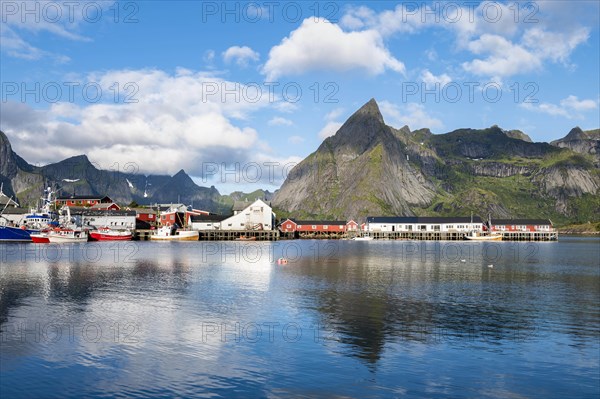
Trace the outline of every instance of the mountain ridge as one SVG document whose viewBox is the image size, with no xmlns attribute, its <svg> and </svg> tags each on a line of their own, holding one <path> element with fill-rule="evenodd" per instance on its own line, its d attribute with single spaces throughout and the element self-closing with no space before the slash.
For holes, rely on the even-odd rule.
<svg viewBox="0 0 600 399">
<path fill-rule="evenodd" d="M 363 219 L 368 215 L 432 215 L 467 215 L 472 211 L 486 215 L 490 213 L 496 217 L 548 217 L 563 221 L 592 218 L 600 212 L 600 177 L 593 156 L 583 144 L 573 148 L 565 148 L 559 143 L 534 143 L 528 135 L 518 130 L 504 130 L 495 125 L 485 129 L 459 129 L 443 134 L 433 134 L 427 129 L 412 131 L 407 126 L 397 129 L 386 125 L 375 100 L 371 99 L 352 115 L 334 135 L 325 139 L 321 145 L 294 168 L 273 199 L 273 204 L 282 214 L 300 217 L 344 218 Z M 588 135 L 576 135 L 577 140 L 588 144 L 591 140 Z"/>
</svg>

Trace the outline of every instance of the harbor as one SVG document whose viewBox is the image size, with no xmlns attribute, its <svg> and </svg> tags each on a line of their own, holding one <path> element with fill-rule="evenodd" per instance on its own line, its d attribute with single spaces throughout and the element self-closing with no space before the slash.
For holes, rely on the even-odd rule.
<svg viewBox="0 0 600 399">
<path fill-rule="evenodd" d="M 270 241 L 304 239 L 381 240 L 456 241 L 466 240 L 485 241 L 558 241 L 558 233 L 549 219 L 497 219 L 492 222 L 491 214 L 485 221 L 480 216 L 461 217 L 378 216 L 364 218 L 360 224 L 354 220 L 303 220 L 292 218 L 278 220 L 269 202 L 258 198 L 254 201 L 235 201 L 230 216 L 217 214 L 180 204 L 156 204 L 152 206 L 131 208 L 118 205 L 109 196 L 72 196 L 53 198 L 53 191 L 47 189 L 39 208 L 28 211 L 8 201 L 2 210 L 0 229 L 0 240 L 41 243 L 58 242 L 80 242 L 90 240 L 114 241 L 120 240 L 201 241 Z"/>
</svg>

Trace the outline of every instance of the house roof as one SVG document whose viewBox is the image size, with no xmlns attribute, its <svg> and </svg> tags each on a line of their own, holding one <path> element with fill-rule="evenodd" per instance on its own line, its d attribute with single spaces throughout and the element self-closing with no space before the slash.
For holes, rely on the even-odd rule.
<svg viewBox="0 0 600 399">
<path fill-rule="evenodd" d="M 492 219 L 492 225 L 552 225 L 552 222 L 548 219 Z"/>
<path fill-rule="evenodd" d="M 30 212 L 30 210 L 26 208 L 16 207 L 6 207 L 8 208 L 4 209 L 2 213 L 4 214 L 11 215 L 17 215 L 26 214 Z"/>
<path fill-rule="evenodd" d="M 114 205 L 115 205 L 119 208 L 121 207 L 117 204 L 113 202 L 109 203 L 98 203 L 93 205 L 90 209 L 106 209 Z"/>
<path fill-rule="evenodd" d="M 155 209 L 147 208 L 126 208 L 129 210 L 134 211 L 139 214 L 142 213 L 156 214 L 156 210 Z"/>
<path fill-rule="evenodd" d="M 402 224 L 413 224 L 417 223 L 432 224 L 463 223 L 471 223 L 471 217 L 367 217 L 367 223 L 379 223 Z M 475 216 L 473 218 L 473 223 L 482 223 L 481 217 Z"/>
<path fill-rule="evenodd" d="M 201 223 L 204 222 L 219 222 L 224 220 L 228 218 L 228 216 L 212 214 L 208 214 L 210 215 L 194 215 L 190 216 L 191 222 Z"/>
<path fill-rule="evenodd" d="M 110 211 L 109 213 L 99 210 L 84 209 L 80 212 L 77 212 L 77 214 L 82 214 L 83 216 L 96 217 L 114 217 L 131 216 L 136 217 L 136 211 L 120 210 Z"/>
</svg>

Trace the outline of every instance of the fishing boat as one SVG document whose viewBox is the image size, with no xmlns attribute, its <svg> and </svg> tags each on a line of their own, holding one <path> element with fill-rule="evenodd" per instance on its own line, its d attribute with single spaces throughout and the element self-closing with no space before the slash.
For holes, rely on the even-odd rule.
<svg viewBox="0 0 600 399">
<path fill-rule="evenodd" d="M 353 238 L 352 240 L 359 241 L 369 241 L 374 240 L 374 238 L 370 236 L 366 235 L 362 236 L 358 236 Z"/>
<path fill-rule="evenodd" d="M 480 231 L 472 230 L 464 235 L 465 240 L 480 241 L 500 241 L 504 238 L 502 234 L 493 232 L 492 226 L 491 215 L 488 215 L 488 221 L 484 225 L 484 231 Z M 471 226 L 473 222 L 473 215 L 471 212 Z"/>
<path fill-rule="evenodd" d="M 132 233 L 128 230 L 122 231 L 110 229 L 109 227 L 101 227 L 101 228 L 89 232 L 90 241 L 127 241 L 132 239 Z"/>
<path fill-rule="evenodd" d="M 150 237 L 151 240 L 172 241 L 199 241 L 199 231 L 180 230 L 175 226 L 170 226 L 166 225 L 161 227 L 154 232 Z"/>
<path fill-rule="evenodd" d="M 240 236 L 240 237 L 235 239 L 235 241 L 256 241 L 257 238 L 255 237 L 244 236 Z"/>
<path fill-rule="evenodd" d="M 24 226 L 20 227 L 16 227 L 3 224 L 4 225 L 0 225 L 0 241 L 17 242 L 32 242 L 31 234 L 39 233 L 39 230 L 28 229 Z"/>
<path fill-rule="evenodd" d="M 52 203 L 52 192 L 50 188 L 46 189 L 47 196 L 41 198 L 44 202 L 41 208 L 36 209 L 32 208 L 30 213 L 25 214 L 23 218 L 19 221 L 9 220 L 4 215 L 5 210 L 11 203 L 16 205 L 16 202 L 6 196 L 2 190 L 3 186 L 0 184 L 0 197 L 7 197 L 8 199 L 5 206 L 0 212 L 0 241 L 17 242 L 32 242 L 31 234 L 37 234 L 41 230 L 50 226 L 54 223 L 50 207 Z"/>
<path fill-rule="evenodd" d="M 501 241 L 503 238 L 502 234 L 496 233 L 482 233 L 474 230 L 464 235 L 464 238 L 468 240 L 479 241 Z"/>
<path fill-rule="evenodd" d="M 77 230 L 66 228 L 55 228 L 57 229 L 31 234 L 31 240 L 35 243 L 73 243 L 88 242 L 88 235 L 87 231 L 83 230 Z"/>
</svg>

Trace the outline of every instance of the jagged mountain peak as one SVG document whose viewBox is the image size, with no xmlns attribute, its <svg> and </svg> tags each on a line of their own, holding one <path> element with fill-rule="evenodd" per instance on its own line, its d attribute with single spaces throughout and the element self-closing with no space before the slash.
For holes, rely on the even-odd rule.
<svg viewBox="0 0 600 399">
<path fill-rule="evenodd" d="M 335 135 L 326 139 L 319 148 L 319 150 L 327 150 L 346 151 L 351 148 L 353 152 L 360 154 L 382 141 L 389 140 L 393 135 L 390 130 L 385 124 L 383 117 L 375 100 L 371 99 L 353 114 L 348 119 L 340 128 Z"/>
<path fill-rule="evenodd" d="M 384 123 L 384 120 L 377 103 L 375 99 L 371 97 L 371 99 L 355 112 L 353 116 L 372 117 L 376 118 L 382 123 Z"/>
<path fill-rule="evenodd" d="M 562 140 L 573 140 L 586 139 L 585 134 L 583 130 L 578 126 L 574 127 L 570 131 Z"/>
</svg>

